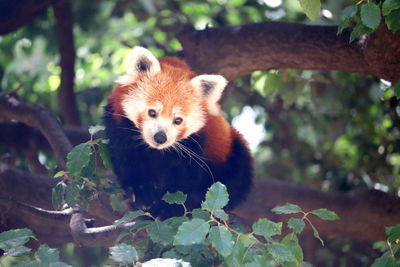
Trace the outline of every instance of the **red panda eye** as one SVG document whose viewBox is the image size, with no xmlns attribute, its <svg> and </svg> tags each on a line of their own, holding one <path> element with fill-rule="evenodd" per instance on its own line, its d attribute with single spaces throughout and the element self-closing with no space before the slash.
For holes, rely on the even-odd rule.
<svg viewBox="0 0 400 267">
<path fill-rule="evenodd" d="M 154 118 L 158 117 L 157 116 L 157 112 L 153 109 L 149 109 L 148 112 L 149 117 Z"/>
<path fill-rule="evenodd" d="M 180 117 L 178 117 L 174 119 L 174 124 L 179 125 L 183 122 L 183 119 Z"/>
</svg>

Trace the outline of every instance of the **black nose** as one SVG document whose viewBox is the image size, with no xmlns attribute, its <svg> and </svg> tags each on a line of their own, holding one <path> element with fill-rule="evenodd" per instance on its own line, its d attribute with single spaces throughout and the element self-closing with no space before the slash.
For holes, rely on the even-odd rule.
<svg viewBox="0 0 400 267">
<path fill-rule="evenodd" d="M 154 140 L 156 143 L 161 145 L 162 144 L 166 142 L 167 141 L 167 137 L 165 133 L 166 132 L 160 131 L 158 132 L 154 135 Z"/>
</svg>

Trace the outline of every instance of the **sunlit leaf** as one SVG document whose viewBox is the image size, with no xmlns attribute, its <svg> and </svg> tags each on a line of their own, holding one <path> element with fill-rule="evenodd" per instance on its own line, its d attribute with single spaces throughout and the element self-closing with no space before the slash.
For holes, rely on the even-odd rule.
<svg viewBox="0 0 400 267">
<path fill-rule="evenodd" d="M 128 245 L 124 243 L 120 243 L 112 247 L 110 247 L 110 258 L 115 261 L 124 264 L 134 264 L 138 258 L 137 252 L 135 248 L 132 246 Z"/>
<path fill-rule="evenodd" d="M 381 17 L 380 9 L 376 4 L 372 2 L 370 2 L 362 4 L 361 9 L 361 20 L 364 25 L 374 30 L 377 29 L 380 23 Z"/>
<path fill-rule="evenodd" d="M 174 243 L 181 245 L 189 245 L 198 243 L 202 242 L 205 238 L 207 233 L 208 233 L 210 227 L 207 221 L 201 219 L 195 218 L 190 221 L 184 222 L 178 229 L 178 231 L 175 237 L 175 239 Z"/>
<path fill-rule="evenodd" d="M 298 213 L 302 212 L 301 208 L 297 205 L 289 203 L 286 203 L 286 204 L 282 206 L 278 206 L 272 209 L 273 212 L 277 214 L 291 214 Z"/>
</svg>

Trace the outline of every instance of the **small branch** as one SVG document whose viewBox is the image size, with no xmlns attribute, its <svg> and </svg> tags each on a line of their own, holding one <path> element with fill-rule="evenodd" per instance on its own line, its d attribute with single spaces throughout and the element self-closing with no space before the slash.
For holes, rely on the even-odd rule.
<svg viewBox="0 0 400 267">
<path fill-rule="evenodd" d="M 42 107 L 35 105 L 21 102 L 14 97 L 6 96 L 0 96 L 0 120 L 16 120 L 35 128 L 39 129 L 48 141 L 62 167 L 66 169 L 66 156 L 72 148 L 72 145 L 66 137 L 59 123 L 49 111 Z"/>
<path fill-rule="evenodd" d="M 53 5 L 54 14 L 56 19 L 57 34 L 60 58 L 61 74 L 61 83 L 58 89 L 58 103 L 60 107 L 60 111 L 64 120 L 64 124 L 69 125 L 79 125 L 80 123 L 79 114 L 76 102 L 74 91 L 75 63 L 75 51 L 73 29 L 73 21 L 70 0 L 62 0 Z"/>
<path fill-rule="evenodd" d="M 122 230 L 127 229 L 135 225 L 136 222 L 132 222 L 124 224 L 115 225 L 111 225 L 100 227 L 88 228 L 86 225 L 85 220 L 83 216 L 79 211 L 75 210 L 71 217 L 69 227 L 70 225 L 71 232 L 75 242 L 81 245 L 87 246 L 95 244 L 104 246 L 108 247 L 113 245 L 118 236 Z"/>
</svg>

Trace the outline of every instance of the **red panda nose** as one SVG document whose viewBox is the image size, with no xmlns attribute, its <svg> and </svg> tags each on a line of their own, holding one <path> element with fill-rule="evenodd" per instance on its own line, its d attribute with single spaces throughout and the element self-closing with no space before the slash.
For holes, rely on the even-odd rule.
<svg viewBox="0 0 400 267">
<path fill-rule="evenodd" d="M 167 141 L 167 137 L 164 131 L 161 131 L 157 132 L 154 136 L 154 140 L 156 143 L 160 145 L 166 142 Z"/>
</svg>

